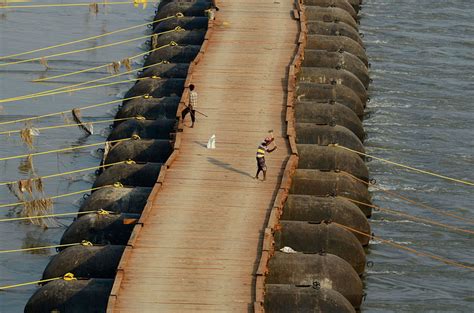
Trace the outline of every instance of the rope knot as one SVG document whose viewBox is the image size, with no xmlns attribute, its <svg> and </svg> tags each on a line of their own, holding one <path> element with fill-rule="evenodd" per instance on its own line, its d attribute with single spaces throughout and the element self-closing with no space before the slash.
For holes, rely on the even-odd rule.
<svg viewBox="0 0 474 313">
<path fill-rule="evenodd" d="M 148 99 L 152 97 L 153 96 L 151 96 L 148 94 L 144 94 L 143 97 L 144 99 Z"/>
<path fill-rule="evenodd" d="M 136 164 L 136 162 L 130 159 L 127 159 L 125 162 L 125 164 L 129 165 L 134 164 Z"/>
<path fill-rule="evenodd" d="M 97 211 L 97 214 L 100 215 L 109 215 L 109 211 L 108 211 L 101 209 Z"/>
<path fill-rule="evenodd" d="M 134 134 L 135 135 L 132 135 L 131 139 L 134 140 L 139 140 L 142 138 L 138 135 Z"/>
<path fill-rule="evenodd" d="M 67 273 L 63 276 L 63 280 L 68 281 L 77 280 L 74 275 L 75 274 L 68 272 L 70 273 Z"/>
<path fill-rule="evenodd" d="M 113 185 L 113 187 L 118 188 L 123 188 L 123 184 L 119 182 L 115 182 Z"/>
<path fill-rule="evenodd" d="M 172 41 L 168 44 L 170 44 L 170 46 L 178 46 L 178 44 L 174 41 Z"/>
<path fill-rule="evenodd" d="M 180 18 L 184 17 L 183 13 L 179 12 L 174 15 L 178 18 Z"/>
<path fill-rule="evenodd" d="M 82 246 L 93 246 L 93 244 L 91 242 L 86 240 L 82 240 L 81 243 Z"/>
<path fill-rule="evenodd" d="M 141 3 L 144 10 L 147 6 L 147 4 L 148 0 L 134 0 L 133 3 L 134 7 L 138 7 Z"/>
</svg>

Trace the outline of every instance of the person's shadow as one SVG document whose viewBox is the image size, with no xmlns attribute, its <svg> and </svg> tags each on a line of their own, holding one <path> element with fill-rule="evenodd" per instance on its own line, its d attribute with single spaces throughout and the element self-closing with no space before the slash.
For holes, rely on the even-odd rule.
<svg viewBox="0 0 474 313">
<path fill-rule="evenodd" d="M 252 175 L 248 173 L 237 169 L 233 167 L 229 164 L 221 161 L 217 159 L 211 157 L 207 157 L 208 162 L 209 162 L 215 165 L 230 171 L 232 171 L 245 176 L 252 178 L 254 178 Z"/>
<path fill-rule="evenodd" d="M 194 143 L 204 148 L 207 148 L 207 144 L 203 143 L 200 142 L 195 140 Z"/>
</svg>

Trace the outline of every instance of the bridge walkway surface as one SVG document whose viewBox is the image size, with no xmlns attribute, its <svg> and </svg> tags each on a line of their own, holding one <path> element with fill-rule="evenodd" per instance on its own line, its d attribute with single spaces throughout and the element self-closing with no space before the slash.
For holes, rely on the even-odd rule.
<svg viewBox="0 0 474 313">
<path fill-rule="evenodd" d="M 255 274 L 260 256 L 264 230 L 290 151 L 286 136 L 285 114 L 288 67 L 295 52 L 299 24 L 292 18 L 293 0 L 231 0 L 218 2 L 220 7 L 206 53 L 195 69 L 192 80 L 199 95 L 199 109 L 210 117 L 199 116 L 194 128 L 185 127 L 178 157 L 167 171 L 162 187 L 137 238 L 126 263 L 114 306 L 114 312 L 251 312 L 255 298 Z M 255 155 L 257 146 L 268 133 L 273 128 L 278 150 L 267 156 L 268 176 L 266 182 L 253 180 L 256 169 Z M 216 134 L 216 150 L 206 149 L 206 142 L 212 134 Z"/>
</svg>

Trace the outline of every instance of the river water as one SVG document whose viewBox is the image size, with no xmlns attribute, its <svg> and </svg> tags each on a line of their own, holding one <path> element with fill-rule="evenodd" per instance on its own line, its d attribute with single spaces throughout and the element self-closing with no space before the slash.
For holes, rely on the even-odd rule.
<svg viewBox="0 0 474 313">
<path fill-rule="evenodd" d="M 88 7 L 13 9 L 0 17 L 0 56 L 8 55 L 101 34 L 123 28 L 145 23 L 151 20 L 154 14 L 153 6 L 136 8 L 132 4 L 99 6 L 99 14 L 90 13 Z M 0 67 L 0 99 L 29 94 L 111 75 L 105 69 L 99 69 L 92 72 L 58 79 L 55 83 L 32 83 L 31 80 L 70 72 L 101 65 L 145 52 L 148 48 L 143 45 L 146 38 L 117 46 L 48 59 L 49 70 L 37 62 Z M 0 122 L 70 109 L 98 103 L 119 100 L 133 83 L 125 83 L 105 87 L 14 102 L 0 103 L 2 107 Z M 39 253 L 18 253 L 0 254 L 0 285 L 6 285 L 39 280 L 54 250 L 50 249 Z M 2 222 L 0 226 L 0 250 L 34 246 L 54 245 L 58 243 L 65 227 L 45 229 L 19 222 Z M 39 151 L 104 142 L 108 123 L 94 125 L 94 135 L 87 137 L 76 127 L 40 131 L 40 136 L 34 138 L 34 150 Z M 40 176 L 96 166 L 101 162 L 92 152 L 94 147 L 65 153 L 34 157 L 35 172 Z M 44 181 L 46 195 L 51 196 L 90 189 L 93 170 L 57 178 L 52 178 Z M 78 49 L 93 47 L 147 35 L 144 26 L 133 30 L 65 47 L 0 61 L 13 61 Z M 0 312 L 22 312 L 25 304 L 37 286 L 25 286 L 0 293 Z M 26 167 L 19 167 L 22 159 L 0 161 L 0 182 L 16 180 L 29 177 Z M 22 144 L 17 134 L 6 136 L 0 134 L 0 158 L 28 153 L 28 149 Z M 95 121 L 113 119 L 113 109 L 117 107 L 117 103 L 101 107 L 82 111 L 85 121 Z M 81 198 L 81 194 L 55 200 L 54 213 L 77 212 L 77 201 Z M 32 123 L 36 127 L 64 124 L 62 116 L 55 116 Z M 18 201 L 5 186 L 0 186 L 0 205 Z M 24 124 L 0 125 L 0 131 L 23 128 Z M 97 82 L 97 84 L 132 79 L 133 75 L 124 75 L 111 80 Z M 0 218 L 12 217 L 9 208 L 0 208 Z M 41 0 L 41 3 L 68 3 L 80 1 Z M 72 217 L 59 220 L 66 225 L 72 221 Z M 137 59 L 136 68 L 141 66 L 142 59 Z"/>
<path fill-rule="evenodd" d="M 366 0 L 362 12 L 361 27 L 372 67 L 371 74 L 374 82 L 371 88 L 370 118 L 365 121 L 365 128 L 369 136 L 366 145 L 367 152 L 394 161 L 474 182 L 474 105 L 474 9 L 470 0 L 441 1 L 429 0 Z M 376 242 L 370 246 L 368 258 L 374 265 L 369 269 L 365 279 L 367 297 L 363 307 L 365 312 L 474 312 L 474 271 L 451 266 Z M 474 188 L 433 177 L 413 173 L 373 160 L 369 165 L 370 172 L 380 187 L 417 200 L 426 204 L 474 220 Z M 452 231 L 380 212 L 375 212 L 371 224 L 375 234 L 417 250 L 430 253 L 460 262 L 474 264 L 474 249 L 473 236 Z M 374 203 L 380 206 L 456 226 L 473 229 L 469 224 L 399 200 L 373 188 Z"/>
<path fill-rule="evenodd" d="M 471 102 L 474 97 L 474 8 L 469 0 L 438 1 L 432 0 L 366 0 L 362 12 L 361 29 L 372 66 L 371 73 L 374 82 L 371 88 L 370 117 L 364 121 L 369 137 L 366 142 L 368 153 L 395 161 L 474 182 L 474 131 L 472 125 L 474 110 Z M 363 305 L 363 312 L 474 312 L 473 271 L 458 268 L 373 241 L 367 258 L 374 263 L 365 276 L 366 299 Z M 89 13 L 87 7 L 52 9 L 13 9 L 0 17 L 0 56 L 7 55 L 95 35 L 143 23 L 154 14 L 151 6 L 144 10 L 127 4 L 105 8 L 100 6 L 98 15 Z M 129 44 L 51 59 L 48 72 L 38 62 L 0 67 L 0 99 L 23 95 L 106 76 L 104 69 L 60 79 L 58 84 L 30 83 L 31 80 L 100 65 L 144 52 L 143 39 Z M 368 166 L 379 187 L 393 191 L 439 209 L 473 219 L 474 188 L 432 177 L 413 173 L 373 160 Z M 374 234 L 420 251 L 427 252 L 460 262 L 474 263 L 474 245 L 471 236 L 380 212 L 375 212 L 372 221 Z M 2 103 L 0 122 L 119 99 L 130 83 L 15 102 Z M 0 286 L 39 279 L 54 250 L 41 253 L 22 253 L 0 254 Z M 64 226 L 45 230 L 35 226 L 17 222 L 5 222 L 0 224 L 0 250 L 57 244 L 64 230 Z M 94 135 L 86 137 L 76 128 L 45 130 L 35 137 L 34 150 L 39 151 L 102 142 L 105 138 L 107 124 L 96 124 Z M 40 156 L 34 159 L 35 171 L 39 176 L 99 165 L 99 161 L 90 148 L 73 152 Z M 469 224 L 404 202 L 372 187 L 374 201 L 377 205 L 467 229 Z M 91 188 L 91 171 L 45 180 L 45 194 L 52 196 Z M 0 293 L 0 312 L 22 312 L 25 303 L 37 287 L 25 286 Z M 30 177 L 21 159 L 0 161 L 0 182 Z M 143 28 L 51 51 L 58 52 L 90 47 L 143 36 Z M 0 157 L 29 153 L 17 135 L 8 136 L 0 135 Z M 110 119 L 116 104 L 82 112 L 87 121 Z M 54 212 L 76 212 L 79 195 L 56 200 Z M 0 186 L 0 205 L 17 201 L 5 186 Z M 50 117 L 33 124 L 38 127 L 65 123 L 60 117 Z M 23 124 L 0 125 L 0 131 L 21 128 Z M 0 218 L 12 217 L 9 208 L 0 208 Z M 52 53 L 48 52 L 18 57 L 8 61 Z M 69 218 L 59 220 L 66 225 L 71 222 Z M 115 80 L 129 79 L 126 75 Z"/>
</svg>

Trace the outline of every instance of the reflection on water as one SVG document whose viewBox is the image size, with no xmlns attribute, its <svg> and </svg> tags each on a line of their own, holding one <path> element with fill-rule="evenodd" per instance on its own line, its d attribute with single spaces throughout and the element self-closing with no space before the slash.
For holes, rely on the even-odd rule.
<svg viewBox="0 0 474 313">
<path fill-rule="evenodd" d="M 0 10 L 0 57 L 102 34 L 119 29 L 145 23 L 153 17 L 155 9 L 151 5 L 145 10 L 128 5 L 100 7 L 97 14 L 90 13 L 88 7 L 28 9 L 12 9 L 5 13 Z M 144 52 L 142 44 L 145 40 L 98 50 L 47 59 L 48 69 L 38 61 L 1 67 L 2 63 L 20 60 L 84 48 L 89 48 L 143 36 L 150 31 L 145 27 L 129 31 L 47 51 L 0 60 L 0 99 L 25 95 L 105 77 L 110 75 L 105 68 L 40 83 L 32 83 L 34 79 L 44 78 L 102 65 Z M 131 83 L 86 90 L 0 104 L 0 122 L 56 112 L 84 106 L 116 100 L 130 87 Z M 100 165 L 94 150 L 98 147 L 32 157 L 32 163 L 24 158 L 5 161 L 0 161 L 0 182 L 13 181 L 30 178 L 34 175 L 42 176 Z M 33 138 L 33 149 L 29 150 L 22 142 L 18 134 L 0 135 L 0 158 L 10 156 L 103 142 L 107 136 L 108 124 L 95 124 L 95 134 L 87 136 L 76 127 L 45 130 Z M 58 244 L 66 225 L 72 222 L 72 217 L 58 219 L 59 227 L 46 229 L 23 222 L 5 222 L 0 224 L 0 250 L 25 248 Z M 0 286 L 40 279 L 43 271 L 51 256 L 55 254 L 54 248 L 20 253 L 0 254 Z M 44 180 L 44 192 L 47 197 L 92 188 L 93 171 Z M 0 292 L 0 313 L 23 312 L 23 306 L 38 286 L 26 286 L 21 288 Z M 86 121 L 110 119 L 120 102 L 114 104 L 82 111 L 82 118 Z M 76 212 L 82 198 L 82 194 L 58 199 L 54 203 L 54 213 Z M 69 113 L 62 116 L 52 116 L 28 123 L 28 127 L 43 127 L 73 122 Z M 0 186 L 0 204 L 14 203 L 19 200 L 4 186 Z M 0 218 L 14 217 L 22 207 L 12 208 L 0 208 Z M 19 129 L 27 127 L 24 123 L 0 125 L 0 131 Z M 131 79 L 130 74 L 111 80 L 105 80 L 100 83 Z M 58 3 L 58 0 L 47 0 L 40 3 Z M 141 64 L 142 60 L 138 59 L 132 65 Z"/>
<path fill-rule="evenodd" d="M 33 160 L 30 158 L 27 157 L 20 160 L 20 164 L 18 166 L 18 171 L 23 174 L 34 174 L 34 169 Z"/>
<path fill-rule="evenodd" d="M 51 243 L 48 239 L 44 238 L 44 234 L 48 231 L 44 230 L 42 231 L 36 230 L 34 231 L 30 231 L 26 233 L 21 246 L 22 250 L 23 249 L 46 246 L 51 245 Z M 49 255 L 53 254 L 53 250 L 49 249 L 43 249 L 39 250 L 33 250 L 25 252 L 30 254 Z"/>
</svg>

